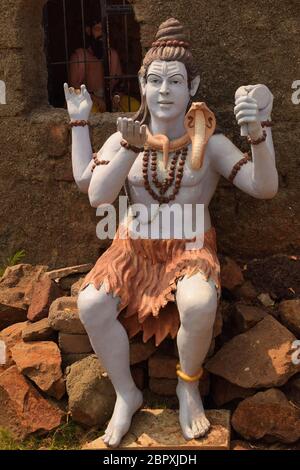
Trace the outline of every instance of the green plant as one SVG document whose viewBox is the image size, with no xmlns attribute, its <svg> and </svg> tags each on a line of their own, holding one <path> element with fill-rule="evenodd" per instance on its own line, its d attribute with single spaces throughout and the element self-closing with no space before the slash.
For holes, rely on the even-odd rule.
<svg viewBox="0 0 300 470">
<path fill-rule="evenodd" d="M 15 254 L 7 258 L 6 262 L 4 265 L 0 266 L 0 277 L 4 275 L 5 269 L 9 266 L 13 266 L 19 263 L 26 255 L 25 251 L 23 250 L 18 250 Z"/>
</svg>

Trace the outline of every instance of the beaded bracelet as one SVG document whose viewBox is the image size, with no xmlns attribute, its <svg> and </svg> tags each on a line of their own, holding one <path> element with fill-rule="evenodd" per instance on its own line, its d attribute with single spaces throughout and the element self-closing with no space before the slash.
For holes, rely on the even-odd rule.
<svg viewBox="0 0 300 470">
<path fill-rule="evenodd" d="M 262 136 L 255 140 L 253 139 L 249 136 L 247 138 L 248 143 L 252 145 L 257 145 L 265 141 L 267 137 L 267 134 L 265 130 L 263 130 L 263 132 Z"/>
<path fill-rule="evenodd" d="M 272 121 L 268 120 L 264 121 L 261 121 L 261 126 L 264 127 L 272 127 Z"/>
<path fill-rule="evenodd" d="M 69 125 L 71 128 L 74 127 L 79 127 L 90 126 L 90 122 L 87 120 L 73 120 L 75 121 L 70 121 Z"/>
<path fill-rule="evenodd" d="M 228 178 L 229 182 L 233 183 L 233 181 L 239 171 L 240 171 L 241 167 L 250 161 L 251 161 L 251 156 L 247 153 L 245 153 L 243 158 L 238 161 L 233 167 L 231 172 Z"/>
<path fill-rule="evenodd" d="M 120 143 L 120 145 L 128 150 L 131 150 L 136 153 L 139 153 L 144 151 L 144 147 L 139 148 L 139 147 L 134 146 L 130 144 L 124 139 L 122 139 Z"/>
</svg>

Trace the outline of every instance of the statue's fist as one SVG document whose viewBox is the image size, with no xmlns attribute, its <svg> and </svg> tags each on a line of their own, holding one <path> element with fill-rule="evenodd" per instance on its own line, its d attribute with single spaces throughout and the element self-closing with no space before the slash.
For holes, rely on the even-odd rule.
<svg viewBox="0 0 300 470">
<path fill-rule="evenodd" d="M 147 138 L 146 129 L 146 125 L 141 125 L 140 121 L 133 121 L 132 119 L 124 117 L 125 118 L 119 117 L 117 121 L 117 127 L 118 131 L 122 134 L 123 139 L 124 139 L 130 144 L 137 147 L 143 147 L 146 142 Z"/>
<path fill-rule="evenodd" d="M 253 135 L 258 134 L 261 128 L 260 122 L 269 119 L 271 114 L 273 101 L 273 96 L 269 89 L 264 85 L 249 85 L 238 88 L 235 94 L 235 105 L 234 112 L 238 123 L 241 127 L 241 135 Z"/>
<path fill-rule="evenodd" d="M 76 120 L 88 120 L 92 106 L 92 100 L 85 86 L 86 85 L 81 85 L 80 90 L 76 90 L 71 87 L 70 89 L 67 83 L 64 84 L 64 89 L 68 112 L 71 119 Z"/>
</svg>

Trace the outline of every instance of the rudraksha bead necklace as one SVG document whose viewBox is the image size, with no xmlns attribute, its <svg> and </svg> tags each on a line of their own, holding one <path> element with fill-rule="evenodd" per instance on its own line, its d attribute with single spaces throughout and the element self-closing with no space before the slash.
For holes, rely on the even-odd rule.
<svg viewBox="0 0 300 470">
<path fill-rule="evenodd" d="M 166 203 L 167 205 L 170 201 L 174 200 L 180 189 L 185 164 L 188 151 L 188 147 L 183 147 L 183 148 L 175 151 L 170 163 L 170 166 L 168 171 L 168 175 L 162 182 L 158 180 L 157 171 L 157 154 L 156 150 L 150 149 L 145 149 L 143 157 L 143 167 L 142 169 L 145 188 L 152 197 L 161 204 Z M 154 191 L 150 185 L 148 173 L 151 153 L 151 164 L 150 168 L 151 170 L 152 182 L 159 191 L 159 195 Z M 165 197 L 165 194 L 175 181 L 174 189 L 171 194 Z"/>
</svg>

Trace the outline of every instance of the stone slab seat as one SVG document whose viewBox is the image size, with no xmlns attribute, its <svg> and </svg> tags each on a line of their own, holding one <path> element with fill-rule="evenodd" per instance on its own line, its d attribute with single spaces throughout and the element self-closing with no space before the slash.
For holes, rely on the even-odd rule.
<svg viewBox="0 0 300 470">
<path fill-rule="evenodd" d="M 163 450 L 228 450 L 230 447 L 230 412 L 226 410 L 207 410 L 206 415 L 212 424 L 209 433 L 203 438 L 186 441 L 182 435 L 178 419 L 178 411 L 167 409 L 142 409 L 134 416 L 131 428 L 117 449 L 124 450 L 128 449 L 139 450 L 148 449 Z M 99 436 L 99 438 L 83 446 L 82 450 L 105 450 L 109 449 Z"/>
</svg>

